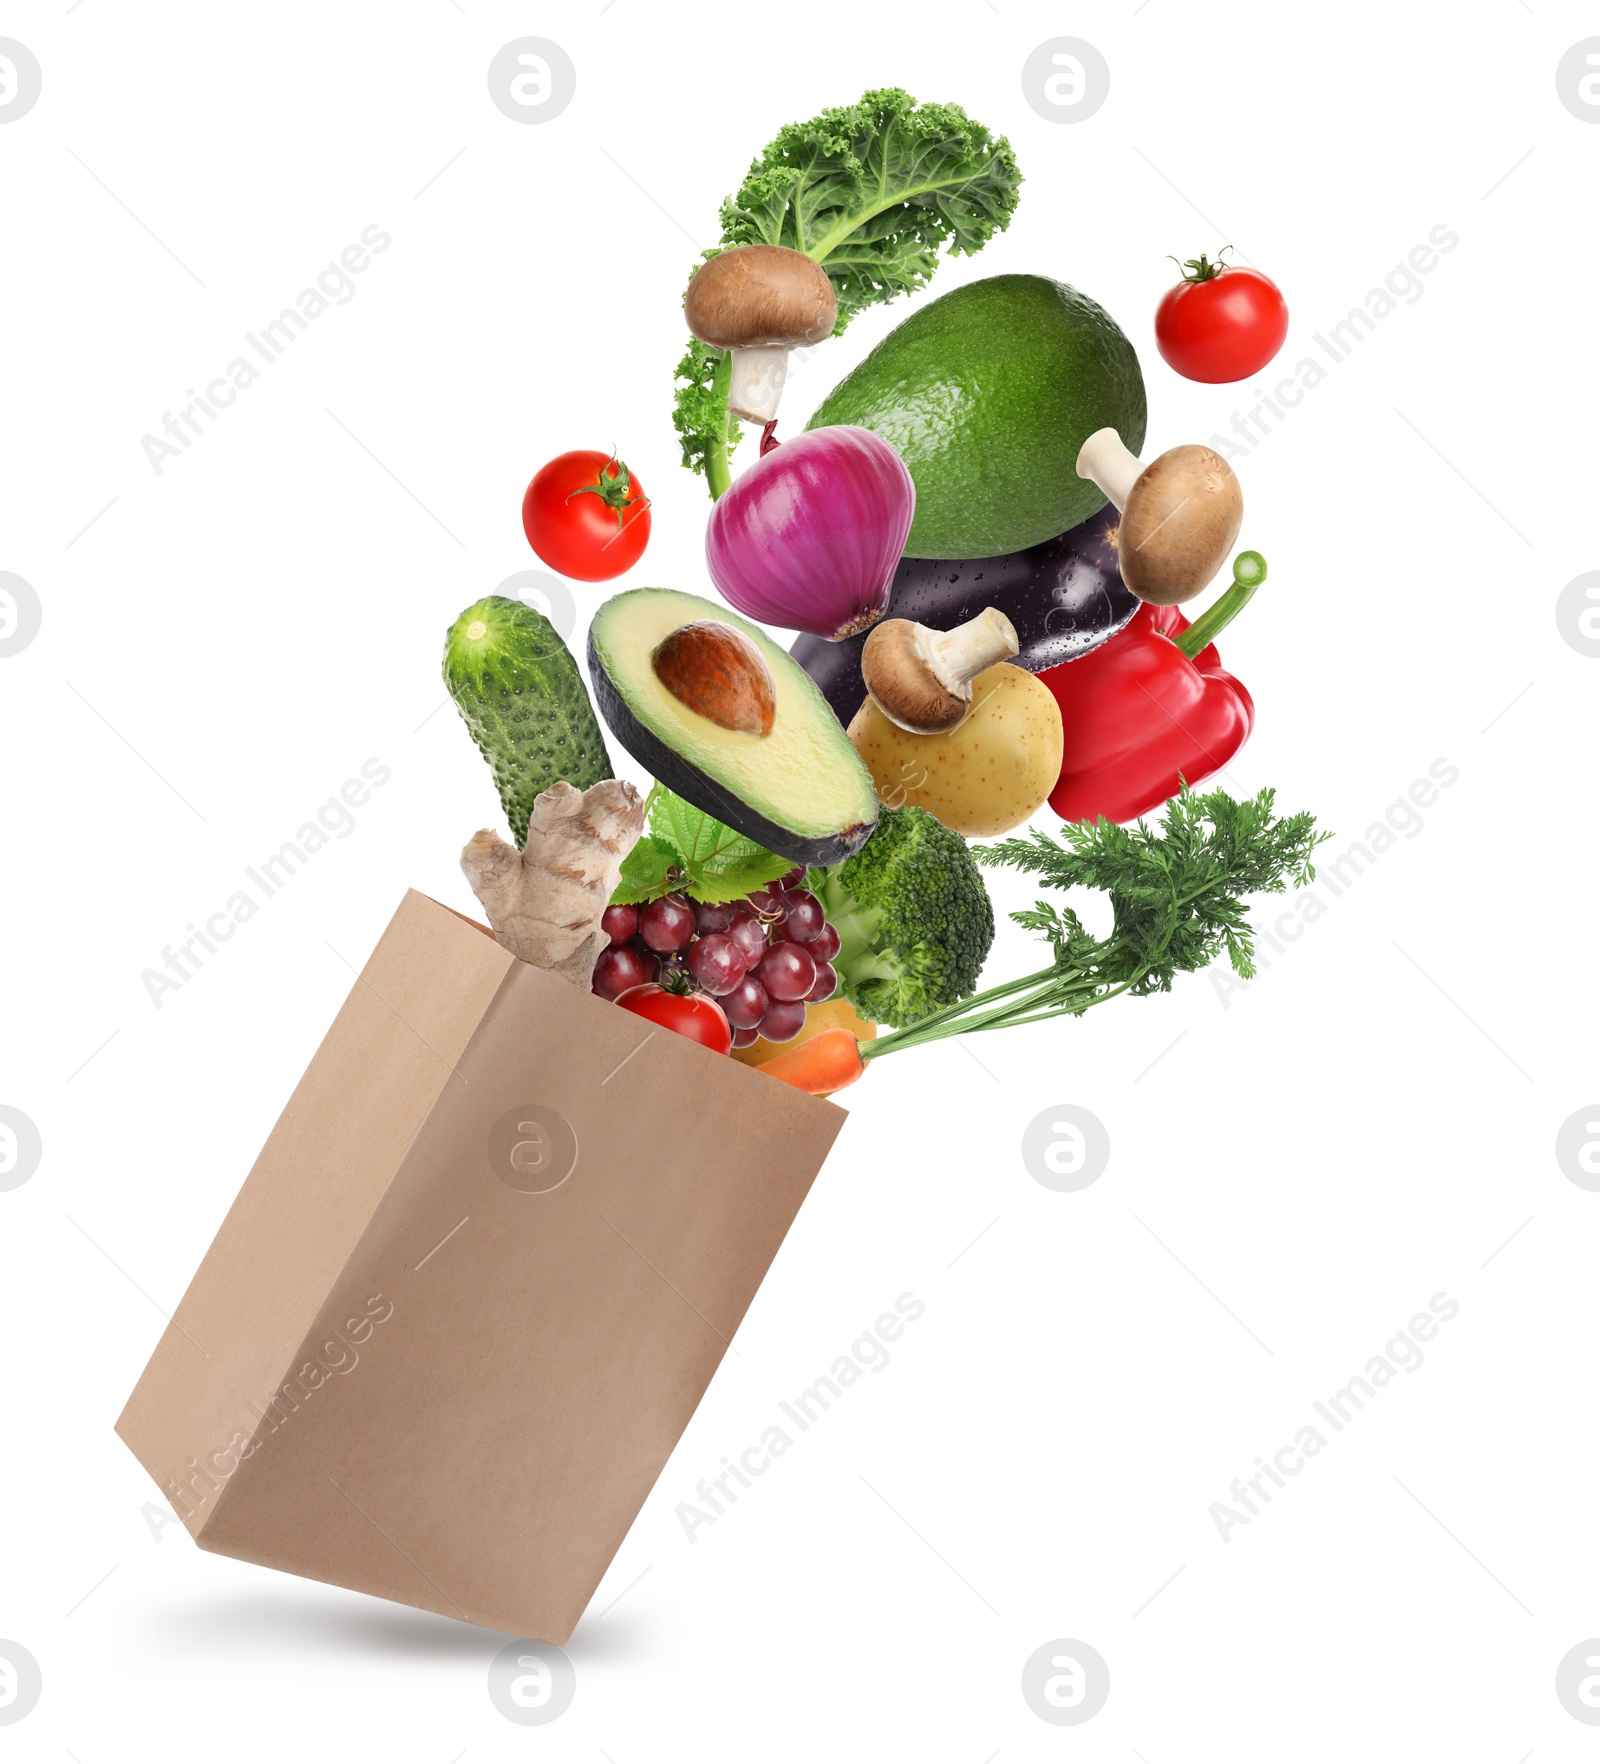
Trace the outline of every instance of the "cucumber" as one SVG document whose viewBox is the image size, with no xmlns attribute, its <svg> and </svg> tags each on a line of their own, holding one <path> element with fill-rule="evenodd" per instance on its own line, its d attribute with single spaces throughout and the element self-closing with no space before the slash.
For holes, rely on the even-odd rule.
<svg viewBox="0 0 1600 1764">
<path fill-rule="evenodd" d="M 557 782 L 566 781 L 582 791 L 615 774 L 578 665 L 548 619 L 529 604 L 493 594 L 466 608 L 447 632 L 442 676 L 471 735 L 490 767 L 517 847 L 523 847 L 536 796 Z"/>
</svg>

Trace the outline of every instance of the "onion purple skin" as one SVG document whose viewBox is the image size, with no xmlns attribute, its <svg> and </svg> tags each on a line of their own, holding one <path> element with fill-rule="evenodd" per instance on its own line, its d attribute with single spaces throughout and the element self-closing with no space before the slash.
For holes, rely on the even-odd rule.
<svg viewBox="0 0 1600 1764">
<path fill-rule="evenodd" d="M 914 513 L 916 488 L 896 450 L 878 435 L 850 424 L 801 432 L 754 461 L 713 505 L 706 532 L 706 563 L 713 582 L 730 606 L 762 624 L 803 632 L 832 643 L 863 633 L 883 615 Z"/>
<path fill-rule="evenodd" d="M 976 560 L 903 559 L 892 581 L 888 616 L 907 619 L 938 630 L 949 630 L 994 605 L 1011 620 L 1020 639 L 1016 665 L 1037 673 L 1085 655 L 1124 628 L 1141 604 L 1121 580 L 1114 540 L 1119 514 L 1110 503 L 1087 521 L 1057 537 L 1020 552 Z M 866 696 L 859 663 L 865 636 L 827 643 L 807 634 L 791 646 L 791 653 L 817 684 L 842 724 L 847 727 Z"/>
</svg>

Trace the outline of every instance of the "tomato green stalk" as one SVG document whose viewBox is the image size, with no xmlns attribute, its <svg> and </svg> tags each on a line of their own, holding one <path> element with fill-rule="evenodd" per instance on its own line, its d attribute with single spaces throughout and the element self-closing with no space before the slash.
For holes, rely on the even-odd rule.
<svg viewBox="0 0 1600 1764">
<path fill-rule="evenodd" d="M 1196 259 L 1180 261 L 1174 257 L 1170 258 L 1185 272 L 1183 280 L 1191 284 L 1209 281 L 1217 278 L 1232 267 L 1225 262 L 1224 254 L 1232 249 L 1231 245 L 1218 249 L 1216 263 L 1211 263 L 1203 253 Z"/>
<path fill-rule="evenodd" d="M 600 468 L 595 483 L 580 486 L 565 497 L 565 502 L 570 503 L 575 496 L 589 494 L 597 496 L 602 503 L 615 514 L 619 530 L 623 524 L 625 510 L 631 505 L 632 487 L 631 476 L 626 464 L 614 455 Z"/>
<path fill-rule="evenodd" d="M 698 994 L 699 989 L 695 986 L 687 972 L 682 969 L 671 966 L 663 959 L 660 963 L 654 982 L 665 991 L 679 997 L 686 997 Z"/>
</svg>

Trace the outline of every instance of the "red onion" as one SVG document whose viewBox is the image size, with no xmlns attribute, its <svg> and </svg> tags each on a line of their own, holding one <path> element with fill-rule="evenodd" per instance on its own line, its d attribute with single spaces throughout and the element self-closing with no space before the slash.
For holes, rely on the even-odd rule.
<svg viewBox="0 0 1600 1764">
<path fill-rule="evenodd" d="M 865 630 L 883 615 L 914 512 L 915 487 L 896 450 L 879 436 L 858 426 L 838 425 L 801 433 L 753 462 L 714 505 L 706 533 L 707 566 L 714 583 L 731 606 L 757 621 L 837 641 Z"/>
</svg>

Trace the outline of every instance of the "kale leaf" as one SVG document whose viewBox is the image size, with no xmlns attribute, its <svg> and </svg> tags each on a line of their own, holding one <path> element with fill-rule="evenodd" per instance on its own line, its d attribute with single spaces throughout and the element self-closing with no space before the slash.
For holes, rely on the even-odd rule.
<svg viewBox="0 0 1600 1764">
<path fill-rule="evenodd" d="M 656 783 L 648 797 L 649 831 L 625 857 L 611 904 L 640 904 L 680 890 L 706 905 L 738 900 L 754 889 L 764 887 L 793 867 L 790 860 L 768 850 Z"/>
<path fill-rule="evenodd" d="M 870 90 L 854 105 L 830 108 L 808 122 L 788 125 L 754 162 L 740 190 L 721 206 L 722 248 L 765 243 L 803 251 L 825 265 L 838 300 L 837 336 L 863 308 L 921 289 L 933 277 L 941 250 L 970 255 L 1008 225 L 1022 180 L 1011 146 L 953 104 L 920 104 L 901 88 Z M 713 497 L 729 482 L 728 454 L 740 435 L 726 414 L 727 354 L 693 341 L 678 366 L 674 417 L 685 465 L 707 476 Z"/>
</svg>

